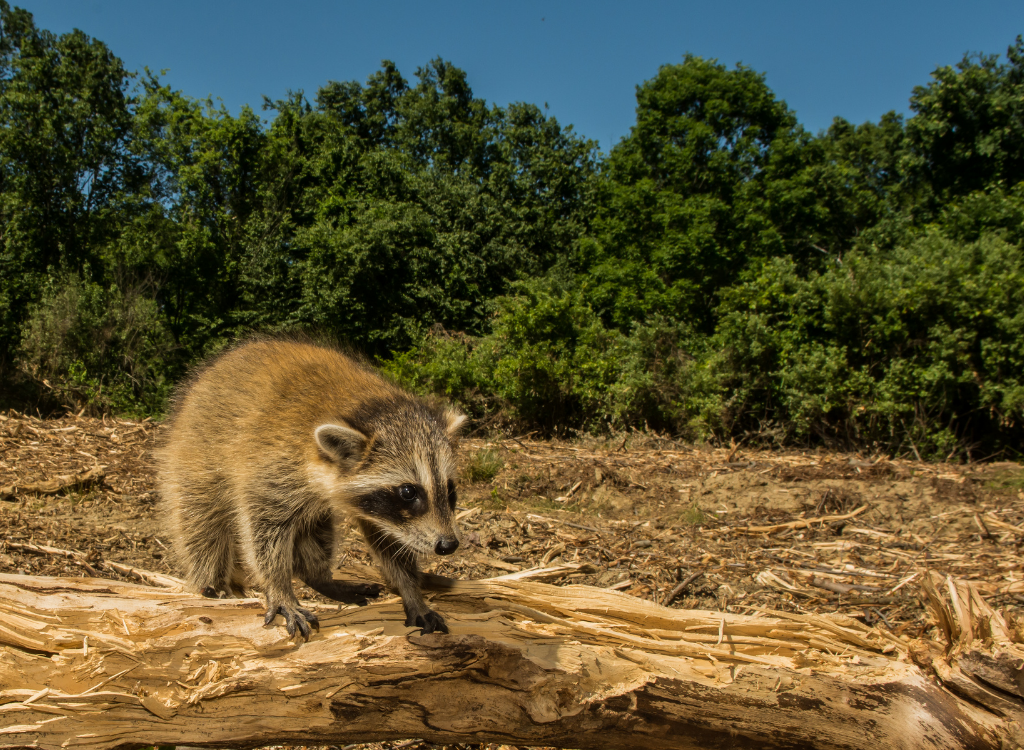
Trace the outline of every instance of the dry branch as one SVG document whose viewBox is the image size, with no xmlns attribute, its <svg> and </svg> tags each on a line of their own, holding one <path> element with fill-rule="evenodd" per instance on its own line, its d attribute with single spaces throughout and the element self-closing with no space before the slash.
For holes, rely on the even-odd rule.
<svg viewBox="0 0 1024 750">
<path fill-rule="evenodd" d="M 96 466 L 86 471 L 75 474 L 57 476 L 51 479 L 33 482 L 11 484 L 0 488 L 0 500 L 13 500 L 17 495 L 34 494 L 55 494 L 74 487 L 83 487 L 102 481 L 105 475 L 105 466 Z"/>
<path fill-rule="evenodd" d="M 5 546 L 10 550 L 19 550 L 42 555 L 63 557 L 84 568 L 93 576 L 98 576 L 97 568 L 115 572 L 154 586 L 169 588 L 180 591 L 184 590 L 184 581 L 174 577 L 145 570 L 109 560 L 90 561 L 87 555 L 78 551 L 61 549 L 50 546 L 27 543 L 7 542 Z"/>
<path fill-rule="evenodd" d="M 809 528 L 814 524 L 836 522 L 850 519 L 857 516 L 867 510 L 868 506 L 864 505 L 849 513 L 839 515 L 823 516 L 811 518 L 802 518 L 791 522 L 762 526 L 751 526 L 727 528 L 721 530 L 736 533 L 759 534 L 771 534 L 785 530 L 795 530 L 805 528 Z"/>
<path fill-rule="evenodd" d="M 309 643 L 295 645 L 279 627 L 261 628 L 262 607 L 257 600 L 212 600 L 114 581 L 2 575 L 0 587 L 0 747 L 116 747 L 123 744 L 255 746 L 263 744 L 331 744 L 416 737 L 443 743 L 488 741 L 583 748 L 809 747 L 818 748 L 995 748 L 1019 744 L 1018 698 L 1001 687 L 1016 654 L 1006 627 L 973 590 L 952 584 L 952 604 L 934 590 L 936 616 L 949 639 L 956 661 L 945 660 L 945 646 L 930 642 L 908 642 L 845 617 L 767 613 L 753 615 L 669 609 L 616 592 L 581 586 L 556 587 L 524 580 L 447 581 L 433 576 L 434 606 L 446 615 L 453 634 L 423 636 L 404 626 L 398 599 L 359 608 L 320 607 L 321 630 Z M 993 675 L 1002 703 L 980 701 L 970 687 L 981 673 Z M 998 652 L 987 650 L 977 635 L 1004 638 Z M 931 672 L 948 673 L 953 693 L 939 686 Z"/>
<path fill-rule="evenodd" d="M 704 575 L 704 571 L 698 571 L 691 574 L 685 579 L 674 587 L 666 596 L 662 603 L 666 607 L 670 604 L 695 581 Z"/>
</svg>

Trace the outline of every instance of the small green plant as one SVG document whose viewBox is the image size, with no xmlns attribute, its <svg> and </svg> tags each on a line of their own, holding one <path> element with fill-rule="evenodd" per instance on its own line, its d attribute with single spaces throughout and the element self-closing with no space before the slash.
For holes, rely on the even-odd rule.
<svg viewBox="0 0 1024 750">
<path fill-rule="evenodd" d="M 564 511 L 573 509 L 565 504 L 557 502 L 543 495 L 533 495 L 528 497 L 523 498 L 524 505 L 533 510 L 546 512 L 553 511 Z"/>
<path fill-rule="evenodd" d="M 681 520 L 688 525 L 695 526 L 703 524 L 706 520 L 706 515 L 695 501 L 685 510 L 681 513 Z"/>
<path fill-rule="evenodd" d="M 492 510 L 503 511 L 507 509 L 509 503 L 499 492 L 497 488 L 491 490 L 491 494 L 483 500 L 481 507 L 487 510 Z"/>
<path fill-rule="evenodd" d="M 82 273 L 67 273 L 50 279 L 42 290 L 39 300 L 28 308 L 28 316 L 22 326 L 18 365 L 23 375 L 42 387 L 51 401 L 78 410 L 85 406 L 95 413 L 110 412 L 136 417 L 157 412 L 162 408 L 171 388 L 171 369 L 175 344 L 157 301 L 151 298 L 152 287 L 143 282 L 97 283 Z"/>
<path fill-rule="evenodd" d="M 1017 491 L 1024 490 L 1024 471 L 1017 468 L 1008 468 L 1003 470 L 998 470 L 989 478 L 984 482 L 984 486 L 988 489 L 996 491 Z"/>
<path fill-rule="evenodd" d="M 474 483 L 490 481 L 499 473 L 504 466 L 504 462 L 498 451 L 488 448 L 483 448 L 471 454 L 464 471 L 464 475 L 467 482 Z"/>
</svg>

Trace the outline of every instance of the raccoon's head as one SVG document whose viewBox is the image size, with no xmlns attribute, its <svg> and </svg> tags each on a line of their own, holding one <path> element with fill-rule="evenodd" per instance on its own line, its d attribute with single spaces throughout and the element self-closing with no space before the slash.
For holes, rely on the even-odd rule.
<svg viewBox="0 0 1024 750">
<path fill-rule="evenodd" d="M 321 454 L 332 462 L 349 508 L 359 518 L 368 522 L 414 553 L 447 555 L 455 551 L 459 545 L 454 521 L 456 464 L 454 443 L 468 418 L 452 409 L 440 411 L 414 399 L 368 404 L 345 419 L 317 426 L 314 435 Z"/>
</svg>

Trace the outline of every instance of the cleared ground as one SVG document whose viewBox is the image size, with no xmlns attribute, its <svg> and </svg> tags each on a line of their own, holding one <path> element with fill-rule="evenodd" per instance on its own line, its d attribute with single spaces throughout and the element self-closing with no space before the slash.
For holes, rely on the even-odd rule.
<svg viewBox="0 0 1024 750">
<path fill-rule="evenodd" d="M 674 607 L 745 612 L 758 609 L 842 613 L 912 638 L 931 628 L 919 598 L 918 578 L 929 569 L 977 582 L 992 605 L 1016 612 L 1024 610 L 1024 575 L 1019 556 L 1024 537 L 1024 469 L 1016 462 L 969 465 L 938 464 L 820 451 L 772 451 L 692 447 L 640 434 L 562 444 L 518 438 L 464 441 L 459 509 L 463 545 L 455 556 L 432 567 L 435 573 L 459 578 L 488 577 L 562 562 L 583 565 L 561 581 L 611 587 Z M 153 423 L 79 417 L 45 421 L 9 412 L 0 421 L 0 571 L 44 575 L 92 575 L 138 581 L 136 570 L 176 576 L 159 512 L 149 453 L 161 427 Z M 343 543 L 338 563 L 348 575 L 375 576 L 368 553 L 352 529 Z M 300 589 L 300 597 L 318 601 L 312 591 Z M 413 742 L 387 745 L 415 748 Z"/>
</svg>

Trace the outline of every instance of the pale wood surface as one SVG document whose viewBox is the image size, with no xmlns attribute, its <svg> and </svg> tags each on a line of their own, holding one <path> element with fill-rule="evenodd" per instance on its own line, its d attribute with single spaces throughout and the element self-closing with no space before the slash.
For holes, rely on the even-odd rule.
<svg viewBox="0 0 1024 750">
<path fill-rule="evenodd" d="M 578 586 L 558 587 L 527 580 L 434 581 L 433 606 L 447 618 L 452 634 L 422 636 L 404 625 L 398 599 L 359 608 L 319 607 L 321 630 L 309 643 L 295 644 L 280 627 L 264 628 L 258 599 L 214 601 L 159 588 L 101 580 L 0 575 L 0 747 L 114 747 L 127 744 L 253 746 L 264 744 L 334 744 L 415 737 L 440 742 L 497 742 L 582 748 L 998 748 L 1019 745 L 1021 700 L 1012 693 L 1022 653 L 982 600 L 965 587 L 944 592 L 933 581 L 936 617 L 947 617 L 949 645 L 903 641 L 849 619 L 764 613 L 753 616 L 669 609 L 613 591 Z M 983 696 L 972 695 L 982 671 L 1005 684 Z M 945 687 L 934 675 L 946 670 Z"/>
</svg>

